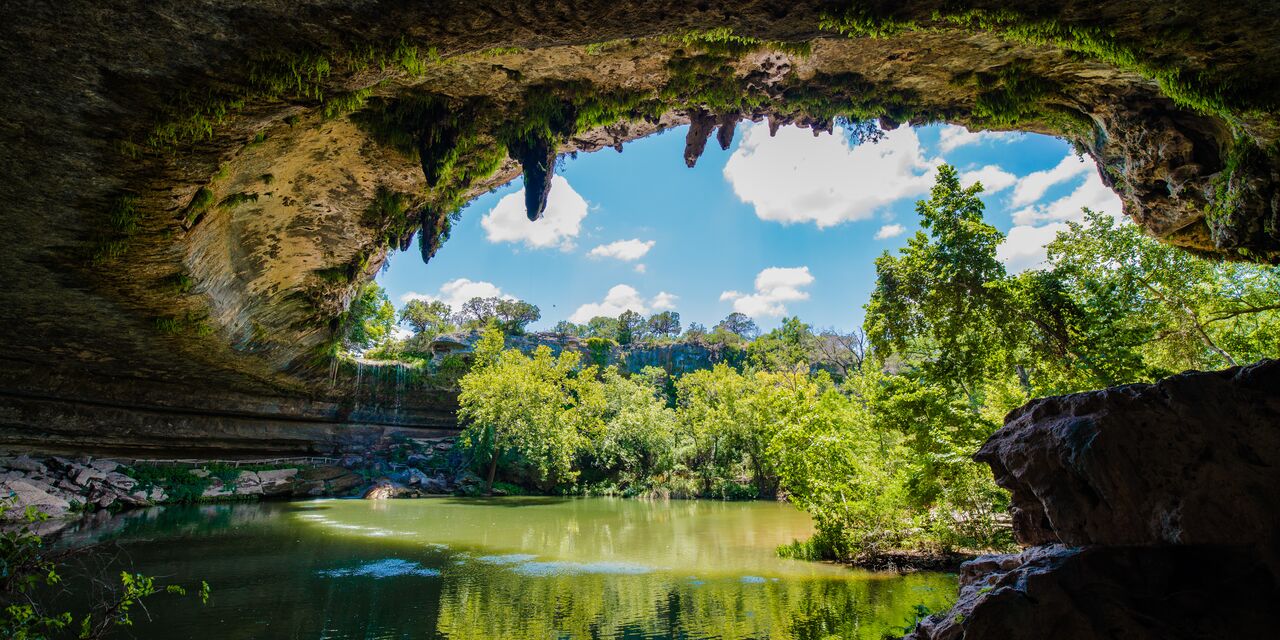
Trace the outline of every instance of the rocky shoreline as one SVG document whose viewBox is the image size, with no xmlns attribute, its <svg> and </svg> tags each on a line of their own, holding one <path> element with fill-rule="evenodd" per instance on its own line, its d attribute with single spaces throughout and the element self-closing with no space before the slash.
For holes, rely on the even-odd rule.
<svg viewBox="0 0 1280 640">
<path fill-rule="evenodd" d="M 69 521 L 82 515 L 169 504 L 325 497 L 364 497 L 372 499 L 463 493 L 478 487 L 481 480 L 470 473 L 454 446 L 454 437 L 406 439 L 360 453 L 351 453 L 338 458 L 306 458 L 255 460 L 144 460 L 81 456 L 76 458 L 28 453 L 0 457 L 0 500 L 8 500 L 3 519 L 11 522 L 23 519 L 29 507 L 48 515 L 51 521 Z"/>
</svg>

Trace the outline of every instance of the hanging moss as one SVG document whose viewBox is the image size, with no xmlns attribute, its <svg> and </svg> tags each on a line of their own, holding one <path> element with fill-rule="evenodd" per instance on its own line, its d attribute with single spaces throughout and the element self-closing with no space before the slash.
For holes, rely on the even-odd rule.
<svg viewBox="0 0 1280 640">
<path fill-rule="evenodd" d="M 1040 17 L 1009 9 L 992 10 L 963 7 L 961 3 L 953 3 L 931 13 L 928 17 L 904 15 L 903 5 L 864 0 L 847 3 L 844 8 L 825 12 L 819 23 L 821 28 L 852 37 L 895 37 L 911 31 L 955 29 L 973 32 L 988 32 L 1020 44 L 1053 47 L 1140 74 L 1156 82 L 1164 95 L 1183 107 L 1234 122 L 1245 112 L 1271 110 L 1280 99 L 1280 87 L 1260 85 L 1256 78 L 1238 76 L 1227 70 L 1185 68 L 1160 57 L 1158 53 L 1167 33 L 1152 32 L 1150 42 L 1128 41 L 1101 27 Z"/>
<path fill-rule="evenodd" d="M 213 138 L 216 128 L 226 124 L 232 116 L 254 102 L 288 101 L 321 105 L 327 117 L 335 117 L 361 108 L 372 94 L 372 87 L 328 95 L 327 82 L 331 74 L 346 77 L 371 69 L 399 72 L 411 76 L 422 76 L 432 64 L 440 62 L 441 58 L 434 48 L 425 48 L 402 38 L 388 45 L 365 44 L 337 52 L 289 52 L 263 55 L 251 64 L 247 76 L 238 84 L 228 84 L 178 94 L 164 107 L 156 125 L 145 135 L 144 144 L 156 150 L 170 150 Z"/>
<path fill-rule="evenodd" d="M 113 198 L 108 209 L 107 218 L 108 228 L 107 237 L 98 243 L 90 258 L 90 263 L 95 266 L 101 266 L 121 258 L 128 249 L 130 239 L 140 228 L 142 217 L 139 198 L 131 193 Z"/>
</svg>

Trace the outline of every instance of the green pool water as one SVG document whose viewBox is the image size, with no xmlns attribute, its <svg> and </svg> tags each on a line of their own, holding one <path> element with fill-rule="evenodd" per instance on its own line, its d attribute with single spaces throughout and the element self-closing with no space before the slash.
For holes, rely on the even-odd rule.
<svg viewBox="0 0 1280 640">
<path fill-rule="evenodd" d="M 123 564 L 176 582 L 209 581 L 214 593 L 203 607 L 193 597 L 156 599 L 150 609 L 154 620 L 131 629 L 137 638 L 477 639 L 650 638 L 784 639 L 881 638 L 913 617 L 919 604 L 935 611 L 950 605 L 956 589 L 955 576 L 931 572 L 899 576 L 777 558 L 775 547 L 812 533 L 809 517 L 786 504 L 757 502 L 652 501 L 600 498 L 504 498 L 475 500 L 443 498 L 382 501 L 336 500 L 164 508 L 131 514 L 104 528 L 74 532 L 66 538 L 109 537 L 119 542 Z"/>
</svg>

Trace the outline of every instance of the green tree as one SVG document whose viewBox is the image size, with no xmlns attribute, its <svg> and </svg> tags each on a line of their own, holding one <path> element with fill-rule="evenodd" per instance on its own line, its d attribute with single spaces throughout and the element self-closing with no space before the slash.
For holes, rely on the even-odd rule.
<svg viewBox="0 0 1280 640">
<path fill-rule="evenodd" d="M 810 327 L 797 317 L 784 318 L 781 327 L 761 336 L 750 343 L 747 348 L 748 356 L 754 365 L 769 370 L 791 370 L 800 365 L 807 369 L 813 357 L 816 339 Z"/>
<path fill-rule="evenodd" d="M 499 462 L 505 456 L 511 456 L 519 463 L 528 467 L 536 482 L 545 490 L 564 482 L 571 482 L 576 475 L 572 460 L 581 444 L 583 436 L 572 409 L 577 403 L 575 394 L 578 390 L 571 377 L 579 365 L 579 355 L 567 350 L 556 358 L 544 344 L 529 357 L 516 349 L 502 350 L 503 338 L 497 329 L 489 329 L 477 345 L 472 369 L 460 381 L 459 416 L 466 425 L 461 435 L 463 444 L 489 458 L 485 491 L 490 494 Z"/>
<path fill-rule="evenodd" d="M 497 302 L 494 308 L 494 314 L 506 333 L 516 335 L 523 334 L 526 326 L 541 319 L 540 308 L 530 303 L 519 300 L 502 299 Z"/>
<path fill-rule="evenodd" d="M 1110 365 L 1119 381 L 1155 377 L 1187 369 L 1209 369 L 1245 363 L 1265 357 L 1275 357 L 1280 339 L 1280 268 L 1205 260 L 1145 236 L 1136 225 L 1117 221 L 1103 214 L 1087 211 L 1084 222 L 1073 222 L 1048 247 L 1049 262 L 1064 291 L 1093 321 L 1084 329 L 1083 343 L 1099 345 L 1095 359 L 1118 353 L 1129 361 L 1141 358 L 1143 365 L 1126 362 Z"/>
<path fill-rule="evenodd" d="M 558 335 L 570 337 L 583 337 L 586 333 L 586 329 L 582 326 L 566 320 L 561 320 L 554 325 L 552 332 Z"/>
<path fill-rule="evenodd" d="M 497 309 L 501 299 L 497 297 L 473 297 L 463 303 L 455 323 L 471 330 L 482 330 L 490 325 L 497 317 Z"/>
<path fill-rule="evenodd" d="M 694 322 L 689 324 L 684 333 L 683 337 L 684 341 L 691 342 L 699 342 L 705 338 L 708 333 L 707 328 L 701 323 Z"/>
<path fill-rule="evenodd" d="M 383 288 L 372 281 L 361 286 L 348 309 L 346 323 L 347 329 L 345 338 L 348 345 L 355 348 L 368 348 L 376 345 L 388 337 L 395 323 L 396 313 Z"/>
<path fill-rule="evenodd" d="M 415 299 L 410 301 L 400 310 L 399 321 L 407 324 L 411 327 L 415 334 L 424 336 L 428 341 L 443 333 L 447 333 L 453 329 L 453 325 L 451 321 L 452 311 L 448 305 L 442 301 L 428 301 Z"/>
<path fill-rule="evenodd" d="M 648 332 L 652 335 L 662 337 L 674 337 L 679 335 L 681 331 L 680 313 L 672 311 L 664 311 L 653 315 L 648 320 L 647 324 Z"/>
<path fill-rule="evenodd" d="M 583 335 L 589 337 L 602 338 L 608 340 L 617 340 L 619 332 L 618 319 L 604 316 L 597 316 L 590 319 L 587 323 Z"/>
<path fill-rule="evenodd" d="M 994 370 L 993 354 L 1001 353 L 1008 300 L 1004 289 L 987 285 L 1002 281 L 1006 274 L 995 253 L 1004 235 L 983 220 L 980 183 L 963 189 L 954 166 L 941 165 L 929 199 L 916 202 L 923 230 L 918 231 L 896 258 L 887 252 L 876 259 L 877 282 L 866 309 L 865 330 L 873 348 L 883 355 L 898 354 L 917 363 L 932 381 L 958 385 L 973 397 L 982 381 Z"/>
<path fill-rule="evenodd" d="M 592 448 L 592 455 L 599 474 L 612 479 L 624 486 L 640 486 L 655 476 L 669 473 L 675 466 L 675 415 L 659 397 L 660 390 L 648 382 L 644 376 L 623 377 L 614 369 L 605 369 L 600 378 L 604 399 L 603 413 L 600 417 L 604 427 Z"/>
<path fill-rule="evenodd" d="M 733 312 L 716 325 L 716 329 L 725 331 L 747 340 L 753 339 L 759 334 L 759 330 L 756 324 L 751 318 L 744 314 L 739 312 Z"/>
<path fill-rule="evenodd" d="M 627 310 L 618 316 L 617 323 L 617 332 L 615 340 L 621 345 L 628 345 L 644 338 L 645 318 L 638 313 L 631 310 Z"/>
</svg>

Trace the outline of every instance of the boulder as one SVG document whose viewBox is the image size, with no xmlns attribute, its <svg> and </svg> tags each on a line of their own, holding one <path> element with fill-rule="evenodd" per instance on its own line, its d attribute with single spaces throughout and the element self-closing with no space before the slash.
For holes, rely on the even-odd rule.
<svg viewBox="0 0 1280 640">
<path fill-rule="evenodd" d="M 12 501 L 6 515 L 9 519 L 16 520 L 23 518 L 28 507 L 33 506 L 52 517 L 59 517 L 67 514 L 71 507 L 70 501 L 51 493 L 49 486 L 36 481 L 22 480 L 10 480 L 0 484 L 0 495 L 8 495 Z"/>
<path fill-rule="evenodd" d="M 378 500 L 391 499 L 404 492 L 404 488 L 388 480 L 383 480 L 376 483 L 363 493 L 363 499 L 370 500 Z"/>
<path fill-rule="evenodd" d="M 85 466 L 79 466 L 74 468 L 74 475 L 70 474 L 76 484 L 84 487 L 88 487 L 91 481 L 105 479 L 106 474 L 94 468 Z"/>
<path fill-rule="evenodd" d="M 234 493 L 237 495 L 263 495 L 263 488 L 258 473 L 246 470 L 241 472 L 234 481 Z"/>
<path fill-rule="evenodd" d="M 107 472 L 102 481 L 119 490 L 127 492 L 133 489 L 137 484 L 137 480 L 124 474 L 115 472 Z"/>
<path fill-rule="evenodd" d="M 298 478 L 299 470 L 295 468 L 286 469 L 259 471 L 257 474 L 260 484 L 261 493 L 266 496 L 281 496 L 293 493 Z"/>
<path fill-rule="evenodd" d="M 1011 492 L 1015 532 L 1022 544 L 1066 543 L 1070 545 L 1255 544 L 1276 545 L 1280 524 L 1280 414 L 1280 361 L 1273 360 L 1217 372 L 1192 372 L 1170 377 L 1153 384 L 1136 384 L 1033 401 L 1008 415 L 1006 423 L 981 449 L 975 458 L 991 466 L 998 484 Z"/>
<path fill-rule="evenodd" d="M 1085 640 L 1119 638 L 1143 640 L 1274 636 L 1273 610 L 1280 597 L 1280 477 L 1280 360 L 1215 372 L 1188 372 L 1156 382 L 1035 400 L 1009 414 L 1005 426 L 990 438 L 974 458 L 991 466 L 998 484 L 1011 491 L 1015 536 L 1032 547 L 1018 555 L 982 557 L 962 566 L 960 598 L 952 610 L 926 619 L 907 637 L 913 640 Z"/>
<path fill-rule="evenodd" d="M 109 474 L 117 470 L 121 466 L 120 463 L 110 460 L 102 459 L 89 462 L 89 466 L 105 474 Z"/>
<path fill-rule="evenodd" d="M 1074 548 L 1048 544 L 1016 555 L 980 558 L 961 567 L 961 595 L 952 610 L 927 618 L 903 640 L 1083 640 L 1121 638 L 1128 640 L 1176 640 L 1274 637 L 1274 604 L 1280 601 L 1280 582 L 1267 566 L 1257 562 L 1250 548 L 1243 546 L 1197 545 L 1191 546 Z"/>
<path fill-rule="evenodd" d="M 5 468 L 27 472 L 31 472 L 41 474 L 45 474 L 48 470 L 46 466 L 40 462 L 24 454 L 7 460 L 0 464 L 0 468 Z"/>
</svg>

